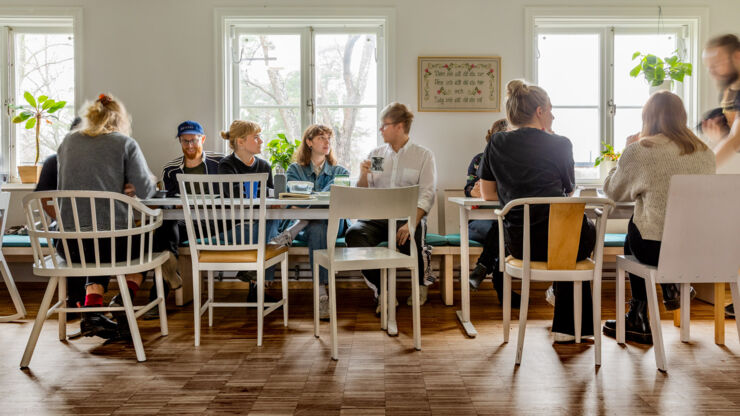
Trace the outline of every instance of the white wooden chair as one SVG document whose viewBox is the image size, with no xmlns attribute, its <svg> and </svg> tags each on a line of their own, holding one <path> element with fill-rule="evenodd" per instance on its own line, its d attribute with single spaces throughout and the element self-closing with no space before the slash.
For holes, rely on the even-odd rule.
<svg viewBox="0 0 740 416">
<path fill-rule="evenodd" d="M 740 305 L 740 274 L 740 216 L 737 211 L 740 206 L 740 175 L 676 175 L 671 178 L 658 267 L 642 264 L 633 256 L 617 255 L 617 343 L 625 343 L 625 273 L 630 273 L 645 279 L 649 316 L 657 368 L 663 371 L 668 370 L 660 320 L 656 284 L 677 283 L 681 285 L 681 334 L 681 341 L 689 342 L 690 302 L 689 291 L 691 283 L 707 283 L 730 282 L 734 305 Z M 740 319 L 736 319 L 739 338 L 740 334 Z"/>
<path fill-rule="evenodd" d="M 0 271 L 14 306 L 16 310 L 16 314 L 5 316 L 0 316 L 0 322 L 8 322 L 23 319 L 26 314 L 26 310 L 12 276 L 8 267 L 7 262 L 2 252 L 0 244 Z M 7 214 L 10 198 L 10 193 L 6 192 L 0 192 L 0 214 L 2 218 L 0 221 L 0 238 L 4 235 L 6 224 Z"/>
<path fill-rule="evenodd" d="M 370 269 L 381 269 L 381 327 L 388 330 L 389 334 L 397 333 L 395 326 L 395 268 L 407 268 L 411 270 L 412 307 L 414 348 L 421 351 L 420 314 L 417 251 L 414 238 L 417 203 L 418 199 L 418 186 L 383 189 L 355 188 L 332 185 L 331 190 L 327 239 L 327 249 L 314 251 L 314 276 L 319 276 L 319 266 L 328 270 L 332 359 L 338 360 L 338 353 L 335 274 L 340 271 Z M 354 218 L 380 220 L 388 220 L 388 247 L 353 247 L 339 248 L 335 247 L 340 219 Z M 410 236 L 410 255 L 401 254 L 396 248 L 396 219 L 408 220 Z M 314 277 L 314 322 L 315 336 L 319 338 L 319 279 Z"/>
<path fill-rule="evenodd" d="M 521 361 L 528 309 L 530 281 L 572 281 L 574 293 L 574 317 L 575 343 L 581 343 L 582 281 L 592 281 L 595 366 L 600 366 L 601 360 L 601 281 L 603 254 L 603 244 L 608 214 L 614 206 L 614 202 L 605 198 L 579 197 L 553 197 L 551 198 L 524 198 L 511 201 L 504 208 L 494 211 L 499 218 L 499 258 L 504 258 L 505 250 L 503 224 L 506 214 L 514 207 L 523 206 L 524 217 L 523 232 L 523 260 L 507 256 L 505 262 L 500 262 L 500 267 L 504 275 L 504 298 L 503 315 L 504 341 L 508 343 L 510 327 L 511 303 L 511 277 L 522 279 L 518 340 L 516 358 L 517 366 Z M 530 205 L 549 205 L 548 244 L 548 261 L 531 261 L 530 222 Z M 587 206 L 596 211 L 596 240 L 593 257 L 576 262 L 580 239 L 584 211 Z"/>
<path fill-rule="evenodd" d="M 22 369 L 28 367 L 44 322 L 52 313 L 58 313 L 59 340 L 66 341 L 66 314 L 70 312 L 104 312 L 125 311 L 138 361 L 147 361 L 136 319 L 155 306 L 159 307 L 161 336 L 166 336 L 168 331 L 161 266 L 168 258 L 170 252 L 153 253 L 153 233 L 162 223 L 162 210 L 152 210 L 138 201 L 123 194 L 97 191 L 47 191 L 32 193 L 24 197 L 23 201 L 33 254 L 33 271 L 35 275 L 50 278 L 20 365 Z M 74 308 L 66 307 L 67 289 L 67 278 L 75 276 L 116 276 L 124 307 L 96 307 Z M 158 298 L 143 306 L 133 306 L 125 278 L 126 274 L 145 273 L 153 268 L 154 272 Z M 111 239 L 110 263 L 101 262 L 100 239 Z M 125 257 L 116 256 L 116 239 L 126 239 L 128 249 Z M 51 221 L 42 208 L 45 203 L 52 206 L 56 215 L 57 227 L 52 229 Z M 42 240 L 51 241 L 64 246 L 65 256 L 58 255 L 54 244 L 41 245 Z M 76 245 L 81 257 L 78 263 L 72 261 L 69 248 Z M 60 207 L 72 213 L 73 223 L 64 223 Z M 93 240 L 94 254 L 83 250 L 83 240 Z M 132 253 L 132 238 L 141 239 L 139 253 Z M 127 211 L 126 219 L 116 218 L 116 206 Z M 81 225 L 85 215 L 91 215 L 92 227 Z M 50 307 L 55 290 L 58 286 L 58 302 Z M 107 218 L 107 224 L 120 224 L 115 227 L 104 224 L 98 224 L 99 218 Z M 127 224 L 125 228 L 119 228 L 122 222 Z"/>
<path fill-rule="evenodd" d="M 267 173 L 254 174 L 208 175 L 177 174 L 184 211 L 192 262 L 195 341 L 195 346 L 200 346 L 201 316 L 208 310 L 209 326 L 213 326 L 213 307 L 257 307 L 257 345 L 262 346 L 264 317 L 282 306 L 284 325 L 288 326 L 288 247 L 266 243 L 266 188 Z M 241 271 L 256 270 L 258 297 L 258 302 L 214 302 L 214 271 Z M 277 302 L 264 303 L 265 270 L 279 263 L 281 267 L 282 299 Z M 201 271 L 207 271 L 207 300 L 201 306 Z M 245 196 L 241 190 L 246 182 L 251 190 L 255 182 L 259 184 L 260 193 L 257 199 L 252 194 Z M 229 196 L 235 187 L 239 189 L 238 195 Z M 258 237 L 253 237 L 254 226 L 258 226 Z"/>
</svg>

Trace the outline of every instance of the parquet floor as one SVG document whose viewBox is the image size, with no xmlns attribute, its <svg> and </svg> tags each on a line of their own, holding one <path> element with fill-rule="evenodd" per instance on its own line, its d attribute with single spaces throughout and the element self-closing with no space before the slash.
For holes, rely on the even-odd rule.
<svg viewBox="0 0 740 416">
<path fill-rule="evenodd" d="M 593 344 L 553 345 L 548 330 L 551 308 L 544 302 L 544 286 L 534 293 L 522 365 L 515 368 L 516 326 L 512 328 L 512 343 L 502 344 L 501 309 L 490 286 L 474 294 L 472 319 L 480 334 L 474 340 L 465 337 L 455 319 L 455 308 L 443 306 L 435 289 L 430 292 L 430 303 L 422 308 L 423 351 L 416 352 L 412 349 L 410 308 L 405 305 L 405 293 L 399 293 L 399 337 L 389 337 L 381 331 L 367 290 L 341 289 L 339 299 L 340 360 L 336 362 L 329 358 L 328 327 L 324 322 L 320 340 L 312 336 L 311 291 L 291 290 L 290 326 L 283 328 L 281 311 L 267 318 L 263 348 L 256 347 L 256 319 L 254 310 L 216 309 L 214 327 L 208 329 L 206 318 L 201 347 L 193 347 L 192 308 L 169 307 L 170 336 L 159 337 L 158 321 L 140 321 L 148 362 L 136 363 L 132 346 L 120 343 L 104 345 L 100 338 L 85 338 L 62 343 L 57 340 L 56 321 L 46 323 L 29 371 L 17 368 L 32 322 L 0 324 L 0 414 L 18 415 L 65 414 L 83 415 L 92 414 L 298 414 L 333 415 L 434 414 L 438 415 L 515 414 L 575 415 L 580 414 L 740 414 L 740 349 L 733 319 L 726 322 L 727 346 L 714 345 L 710 306 L 697 301 L 693 304 L 692 343 L 684 344 L 666 314 L 663 323 L 670 372 L 657 372 L 652 349 L 637 345 L 618 346 L 613 339 L 603 338 L 603 366 L 597 370 L 593 366 Z M 29 311 L 35 313 L 42 294 L 42 286 L 21 283 L 20 288 Z M 604 285 L 605 320 L 614 316 L 613 286 Z M 238 300 L 247 295 L 245 291 L 220 290 L 219 298 Z M 0 291 L 0 315 L 10 312 L 9 298 L 3 287 Z"/>
</svg>

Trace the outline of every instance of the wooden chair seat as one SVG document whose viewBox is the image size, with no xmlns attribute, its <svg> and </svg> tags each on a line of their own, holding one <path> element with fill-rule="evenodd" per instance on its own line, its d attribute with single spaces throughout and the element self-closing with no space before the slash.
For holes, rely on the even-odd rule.
<svg viewBox="0 0 740 416">
<path fill-rule="evenodd" d="M 595 266 L 595 262 L 589 258 L 581 261 L 576 262 L 575 270 L 593 270 Z M 523 262 L 521 259 L 517 259 L 511 256 L 507 256 L 506 260 L 506 264 L 518 268 L 523 268 Z M 531 261 L 530 264 L 532 270 L 549 270 L 547 266 L 547 262 L 539 261 Z"/>
<path fill-rule="evenodd" d="M 257 250 L 233 250 L 229 251 L 207 250 L 199 251 L 199 256 L 198 261 L 202 263 L 252 263 L 257 262 Z M 272 244 L 267 244 L 265 250 L 265 260 L 268 260 L 286 252 L 289 250 L 288 246 Z"/>
</svg>

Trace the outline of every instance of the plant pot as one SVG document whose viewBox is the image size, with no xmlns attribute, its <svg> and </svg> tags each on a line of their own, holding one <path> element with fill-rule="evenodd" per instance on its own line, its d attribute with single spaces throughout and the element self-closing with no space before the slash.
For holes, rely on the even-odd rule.
<svg viewBox="0 0 740 416">
<path fill-rule="evenodd" d="M 608 175 L 612 168 L 616 167 L 617 163 L 616 161 L 608 160 L 604 160 L 599 164 L 600 174 L 601 179 L 604 180 Z"/>
<path fill-rule="evenodd" d="M 652 84 L 649 88 L 649 94 L 651 95 L 659 91 L 670 91 L 671 89 L 671 81 L 667 79 L 660 85 L 658 86 L 652 86 Z"/>
<path fill-rule="evenodd" d="M 21 183 L 37 183 L 39 179 L 42 168 L 42 165 L 31 165 L 27 166 L 18 166 L 18 170 L 19 176 L 21 180 Z"/>
</svg>

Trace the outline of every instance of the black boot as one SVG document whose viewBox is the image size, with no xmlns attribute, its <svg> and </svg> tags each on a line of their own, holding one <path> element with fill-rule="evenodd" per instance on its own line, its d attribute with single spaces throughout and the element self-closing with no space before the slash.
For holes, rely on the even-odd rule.
<svg viewBox="0 0 740 416">
<path fill-rule="evenodd" d="M 499 302 L 501 305 L 503 302 L 503 272 L 495 271 L 492 277 L 493 284 L 498 296 Z M 516 292 L 512 289 L 511 292 L 511 307 L 515 309 L 519 309 L 521 301 L 521 296 Z"/>
<path fill-rule="evenodd" d="M 626 315 L 625 324 L 625 335 L 626 341 L 630 341 L 638 343 L 652 345 L 652 337 L 646 309 L 647 303 L 633 298 L 630 301 L 630 309 Z M 616 320 L 607 320 L 603 327 L 603 333 L 608 337 L 616 338 Z"/>
<path fill-rule="evenodd" d="M 252 281 L 249 286 L 249 291 L 247 299 L 247 302 L 254 303 L 258 302 L 258 290 L 256 282 Z M 276 299 L 265 292 L 264 295 L 264 303 L 274 303 L 279 301 L 279 299 Z M 264 307 L 267 308 L 267 306 Z"/>
<path fill-rule="evenodd" d="M 479 263 L 477 263 L 474 269 L 470 274 L 469 281 L 470 288 L 476 292 L 479 286 L 485 278 L 488 272 L 486 266 Z"/>
<path fill-rule="evenodd" d="M 118 332 L 118 327 L 117 323 L 111 320 L 99 312 L 88 312 L 83 314 L 80 323 L 80 334 L 88 337 L 97 336 L 102 338 L 109 339 L 116 337 Z"/>
<path fill-rule="evenodd" d="M 664 306 L 667 311 L 671 311 L 676 310 L 680 308 L 680 285 L 676 284 L 663 284 L 661 285 L 663 296 L 663 302 Z M 694 300 L 696 293 L 693 287 L 690 287 L 690 299 Z"/>
</svg>

